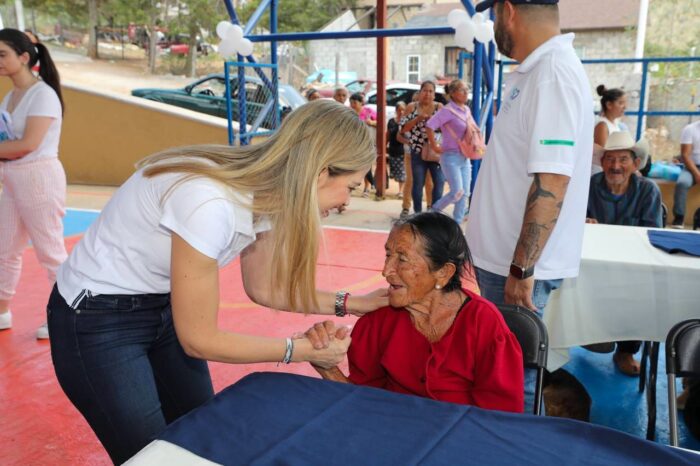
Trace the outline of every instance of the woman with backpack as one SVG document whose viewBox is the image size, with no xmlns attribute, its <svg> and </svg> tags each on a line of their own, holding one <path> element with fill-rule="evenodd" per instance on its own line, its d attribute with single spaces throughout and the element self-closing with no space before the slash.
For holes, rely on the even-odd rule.
<svg viewBox="0 0 700 466">
<path fill-rule="evenodd" d="M 461 224 L 467 214 L 467 202 L 470 194 L 471 172 L 470 160 L 460 150 L 460 141 L 465 133 L 476 125 L 466 104 L 469 92 L 466 84 L 459 79 L 455 79 L 446 87 L 451 101 L 428 120 L 426 125 L 430 144 L 434 151 L 440 153 L 440 165 L 449 186 L 450 191 L 433 204 L 433 209 L 440 212 L 449 205 L 454 204 L 453 218 L 457 223 Z M 442 134 L 442 142 L 439 146 L 434 135 L 438 129 Z"/>
</svg>

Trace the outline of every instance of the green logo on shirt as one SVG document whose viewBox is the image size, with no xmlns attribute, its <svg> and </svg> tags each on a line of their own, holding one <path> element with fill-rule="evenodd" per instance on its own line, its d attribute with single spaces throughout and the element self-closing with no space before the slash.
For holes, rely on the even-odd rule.
<svg viewBox="0 0 700 466">
<path fill-rule="evenodd" d="M 567 146 L 574 146 L 574 141 L 568 140 L 558 140 L 554 139 L 552 140 L 548 139 L 544 139 L 539 141 L 540 144 L 546 146 L 550 145 Z"/>
</svg>

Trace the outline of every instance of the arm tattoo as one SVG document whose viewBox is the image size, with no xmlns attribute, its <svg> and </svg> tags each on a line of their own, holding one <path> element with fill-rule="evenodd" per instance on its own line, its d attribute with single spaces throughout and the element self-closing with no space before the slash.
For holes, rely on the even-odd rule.
<svg viewBox="0 0 700 466">
<path fill-rule="evenodd" d="M 541 185 L 540 175 L 536 173 L 534 176 L 533 185 L 527 201 L 526 212 L 530 210 L 539 198 L 555 198 L 555 195 L 550 191 L 543 189 Z"/>
<path fill-rule="evenodd" d="M 556 193 L 543 187 L 541 178 L 539 174 L 535 174 L 533 182 L 528 195 L 523 224 L 514 255 L 514 261 L 524 267 L 529 267 L 535 264 L 539 258 L 550 235 L 556 223 L 563 204 L 563 199 L 569 180 L 563 186 L 562 193 Z M 559 191 L 557 185 L 554 190 Z"/>
</svg>

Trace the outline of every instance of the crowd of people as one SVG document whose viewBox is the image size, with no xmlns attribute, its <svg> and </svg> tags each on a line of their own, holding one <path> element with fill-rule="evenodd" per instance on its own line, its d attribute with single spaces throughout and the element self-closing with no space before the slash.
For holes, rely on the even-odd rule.
<svg viewBox="0 0 700 466">
<path fill-rule="evenodd" d="M 47 306 L 47 326 L 39 330 L 39 338 L 50 338 L 52 360 L 60 386 L 91 427 L 115 464 L 123 463 L 156 437 L 167 425 L 214 396 L 207 361 L 241 364 L 264 362 L 310 362 L 323 378 L 489 409 L 524 412 L 534 383 L 532 371 L 523 369 L 521 348 L 496 307 L 502 304 L 518 305 L 542 316 L 551 292 L 578 275 L 585 222 L 661 228 L 661 196 L 658 186 L 638 173 L 650 156 L 647 142 L 634 140 L 621 122 L 626 106 L 625 91 L 598 86 L 601 114 L 595 118 L 588 78 L 573 48 L 574 34 L 561 34 L 556 0 L 486 0 L 477 9 L 495 8 L 495 39 L 501 53 L 521 63 L 508 78 L 473 195 L 470 191 L 472 166 L 462 147 L 475 123 L 468 106 L 469 86 L 459 79 L 448 83 L 449 104 L 435 101 L 435 82 L 423 81 L 414 101 L 399 104 L 387 125 L 388 174 L 374 173 L 376 113 L 365 105 L 365 95 L 337 88 L 331 101 L 312 89 L 305 94 L 309 103 L 292 112 L 274 134 L 259 144 L 237 147 L 206 145 L 172 148 L 147 157 L 119 189 L 68 256 L 62 240 L 66 179 L 57 154 L 64 108 L 58 75 L 47 48 L 19 30 L 0 29 L 0 73 L 14 85 L 0 105 L 5 137 L 0 146 L 0 330 L 13 326 L 9 306 L 19 279 L 23 251 L 29 239 L 54 285 Z M 322 218 L 334 209 L 343 212 L 356 189 L 367 197 L 380 175 L 397 181 L 403 209 L 387 238 L 383 271 L 386 287 L 364 295 L 316 289 L 316 267 Z M 218 327 L 219 269 L 240 257 L 243 287 L 251 300 L 269 308 L 311 314 L 360 317 L 351 333 L 328 319 L 285 339 L 229 332 Z M 675 191 L 674 224 L 683 224 L 687 189 L 700 181 L 700 121 L 684 129 L 680 146 L 685 167 Z M 625 375 L 639 375 L 638 341 L 619 341 L 612 360 Z M 481 294 L 468 290 L 461 281 L 474 270 Z M 337 366 L 348 356 L 348 375 Z M 440 213 L 452 205 L 452 218 Z"/>
</svg>

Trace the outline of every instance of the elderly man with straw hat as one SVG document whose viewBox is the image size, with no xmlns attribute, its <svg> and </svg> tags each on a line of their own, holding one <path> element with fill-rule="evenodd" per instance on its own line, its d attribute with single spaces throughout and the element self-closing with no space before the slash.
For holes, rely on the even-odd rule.
<svg viewBox="0 0 700 466">
<path fill-rule="evenodd" d="M 653 182 L 635 173 L 646 164 L 649 148 L 645 139 L 635 142 L 629 131 L 611 132 L 603 150 L 601 161 L 603 172 L 591 176 L 587 212 L 587 222 L 620 225 L 651 227 L 662 227 L 661 195 L 658 186 Z M 613 360 L 620 371 L 626 375 L 635 376 L 639 374 L 639 364 L 633 357 L 641 345 L 639 341 L 617 342 L 617 348 Z"/>
</svg>

